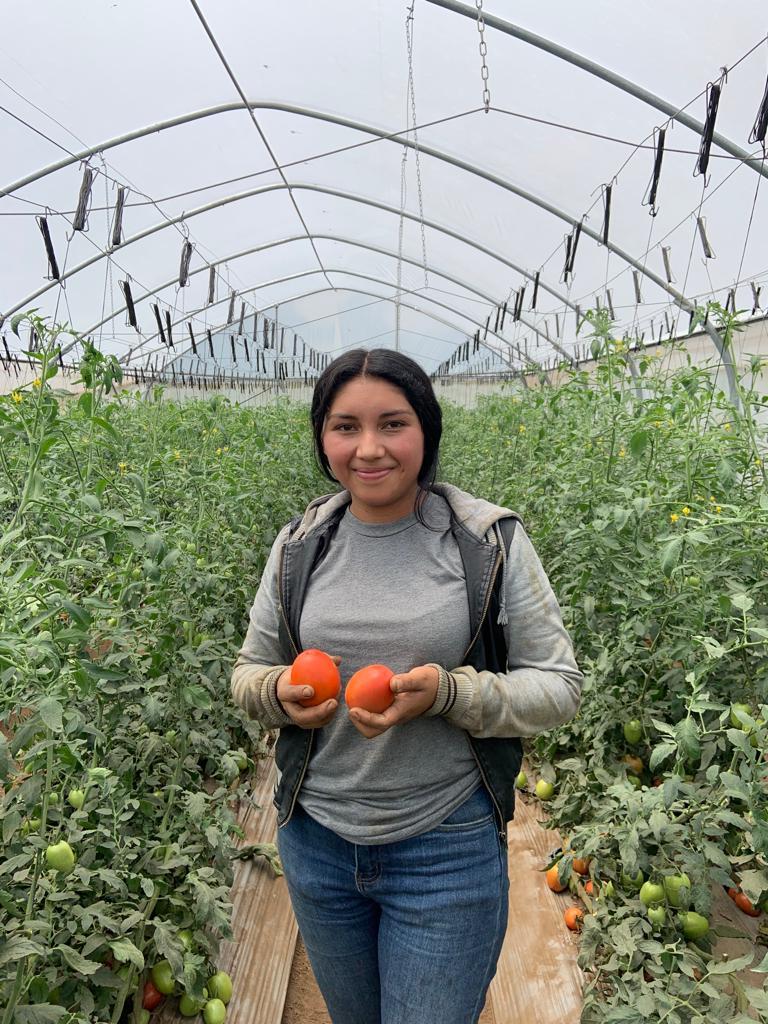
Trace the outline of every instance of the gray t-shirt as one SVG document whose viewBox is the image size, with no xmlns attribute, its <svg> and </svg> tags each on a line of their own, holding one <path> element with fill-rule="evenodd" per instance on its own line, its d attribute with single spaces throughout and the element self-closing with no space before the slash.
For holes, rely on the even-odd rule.
<svg viewBox="0 0 768 1024">
<path fill-rule="evenodd" d="M 381 662 L 398 674 L 434 661 L 449 670 L 459 665 L 470 642 L 469 615 L 464 572 L 458 547 L 449 530 L 450 510 L 445 500 L 432 492 L 424 503 L 424 518 L 436 531 L 422 526 L 413 513 L 392 523 L 361 522 L 347 507 L 325 557 L 312 574 L 301 614 L 300 633 L 302 648 L 318 648 L 342 657 L 340 668 L 343 685 L 360 667 Z M 417 718 L 368 741 L 351 725 L 343 698 L 331 723 L 316 732 L 313 756 L 297 799 L 313 818 L 349 841 L 364 844 L 382 844 L 410 838 L 436 826 L 468 797 L 480 782 L 480 774 L 465 732 L 439 717 Z"/>
</svg>

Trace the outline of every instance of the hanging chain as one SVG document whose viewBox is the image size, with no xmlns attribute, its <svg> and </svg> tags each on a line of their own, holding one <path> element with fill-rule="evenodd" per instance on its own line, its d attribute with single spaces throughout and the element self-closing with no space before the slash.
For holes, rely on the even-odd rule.
<svg viewBox="0 0 768 1024">
<path fill-rule="evenodd" d="M 406 32 L 409 70 L 408 89 L 410 96 L 411 109 L 410 111 L 413 130 L 417 185 L 421 235 L 424 278 L 424 287 L 429 288 L 427 268 L 427 261 L 421 172 L 418 139 L 416 106 L 413 73 L 413 4 L 406 22 Z"/>
<path fill-rule="evenodd" d="M 401 164 L 401 197 L 398 239 L 398 250 L 396 296 L 396 316 L 395 351 L 400 351 L 401 298 L 402 281 L 404 225 L 404 214 L 407 192 L 406 170 L 407 152 L 407 147 L 404 147 Z"/>
<path fill-rule="evenodd" d="M 491 99 L 488 82 L 489 76 L 489 72 L 486 60 L 487 54 L 487 45 L 484 34 L 485 29 L 485 25 L 482 8 L 482 0 L 475 0 L 478 14 L 477 25 L 480 40 L 479 45 L 479 50 L 481 58 L 481 76 L 483 83 L 483 101 L 485 112 L 489 112 Z"/>
</svg>

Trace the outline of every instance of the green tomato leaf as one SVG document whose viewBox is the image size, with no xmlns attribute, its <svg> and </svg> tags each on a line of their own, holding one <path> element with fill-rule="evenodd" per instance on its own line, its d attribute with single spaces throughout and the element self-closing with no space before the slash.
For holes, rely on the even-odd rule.
<svg viewBox="0 0 768 1024">
<path fill-rule="evenodd" d="M 87 976 L 93 974 L 103 966 L 100 963 L 83 957 L 78 951 L 67 945 L 60 945 L 53 948 L 61 953 L 63 960 L 76 972 Z"/>
<path fill-rule="evenodd" d="M 0 945 L 0 965 L 24 959 L 30 956 L 44 956 L 46 951 L 41 945 L 26 938 L 19 936 L 15 936 Z"/>
<path fill-rule="evenodd" d="M 63 727 L 63 708 L 60 702 L 54 697 L 46 697 L 40 702 L 38 710 L 40 717 L 46 726 L 51 732 L 58 733 L 62 731 Z"/>
<path fill-rule="evenodd" d="M 69 1015 L 69 1011 L 63 1007 L 47 1003 L 32 1005 L 16 1006 L 14 1012 L 14 1024 L 55 1024 L 64 1017 Z"/>
<path fill-rule="evenodd" d="M 110 943 L 110 947 L 113 953 L 115 960 L 122 963 L 130 963 L 137 967 L 140 972 L 145 968 L 145 962 L 143 954 L 134 944 L 130 939 L 125 938 L 121 938 Z"/>
<path fill-rule="evenodd" d="M 689 717 L 681 720 L 677 723 L 675 729 L 680 751 L 687 760 L 696 761 L 701 757 L 701 747 L 697 725 L 693 719 Z"/>
<path fill-rule="evenodd" d="M 669 578 L 678 562 L 682 545 L 682 537 L 675 537 L 664 546 L 660 553 L 660 561 L 662 572 Z"/>
</svg>

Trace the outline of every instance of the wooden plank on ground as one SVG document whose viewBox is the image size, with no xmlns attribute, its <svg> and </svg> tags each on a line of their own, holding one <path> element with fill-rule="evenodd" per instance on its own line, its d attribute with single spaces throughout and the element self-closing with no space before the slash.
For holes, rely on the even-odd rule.
<svg viewBox="0 0 768 1024">
<path fill-rule="evenodd" d="M 578 1024 L 581 1015 L 583 978 L 576 962 L 578 951 L 577 941 L 563 923 L 563 913 L 568 906 L 575 902 L 569 894 L 555 894 L 548 887 L 542 870 L 550 853 L 561 845 L 558 832 L 543 829 L 539 823 L 543 816 L 537 802 L 528 803 L 518 795 L 514 819 L 509 828 L 510 913 L 507 933 L 500 957 L 497 972 L 490 986 L 490 997 L 497 1024 L 509 1024 L 519 1021 L 529 1024 Z"/>
<path fill-rule="evenodd" d="M 236 863 L 231 894 L 233 905 L 233 939 L 222 944 L 218 966 L 232 976 L 234 993 L 227 1012 L 227 1024 L 280 1024 L 298 932 L 284 877 L 276 878 L 270 866 L 261 857 L 253 861 L 240 861 Z M 245 834 L 238 846 L 274 842 L 276 833 L 276 813 L 272 803 L 275 774 L 274 759 L 270 757 L 263 760 L 253 781 L 253 799 L 260 811 L 247 804 L 237 819 Z M 176 1000 L 159 1017 L 160 1024 L 169 1024 L 183 1020 L 175 1010 Z"/>
</svg>

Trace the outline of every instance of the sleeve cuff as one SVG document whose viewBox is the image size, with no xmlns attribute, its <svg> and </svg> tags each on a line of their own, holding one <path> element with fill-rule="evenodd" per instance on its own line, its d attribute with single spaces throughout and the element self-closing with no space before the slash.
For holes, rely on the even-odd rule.
<svg viewBox="0 0 768 1024">
<path fill-rule="evenodd" d="M 268 728 L 278 728 L 292 724 L 292 720 L 285 711 L 277 696 L 277 683 L 280 676 L 288 666 L 277 666 L 267 674 L 262 683 L 261 694 L 263 706 L 267 710 L 269 717 Z"/>
<path fill-rule="evenodd" d="M 471 703 L 472 695 L 471 685 L 464 679 L 459 679 L 440 665 L 435 663 L 428 663 L 438 671 L 439 678 L 437 692 L 433 706 L 424 713 L 424 717 L 443 717 L 455 723 L 460 722 L 468 711 Z"/>
</svg>

